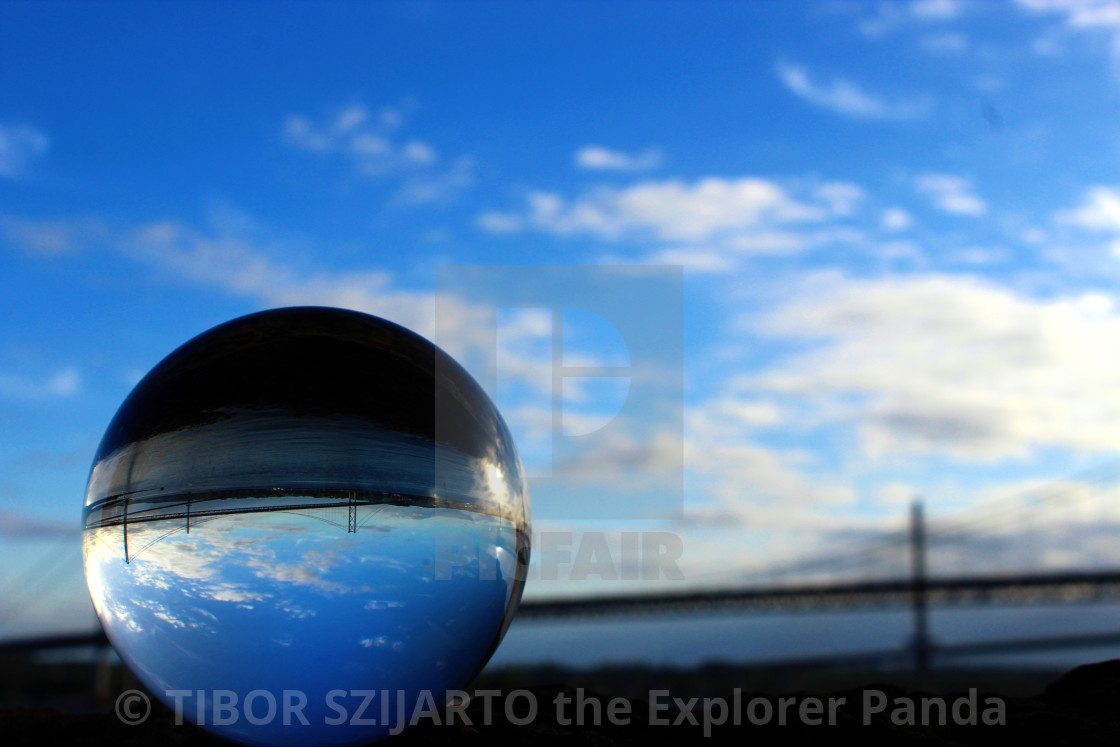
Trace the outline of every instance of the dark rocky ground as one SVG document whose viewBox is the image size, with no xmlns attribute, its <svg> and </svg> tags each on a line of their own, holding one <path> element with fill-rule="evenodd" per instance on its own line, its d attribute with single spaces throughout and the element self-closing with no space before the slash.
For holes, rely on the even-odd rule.
<svg viewBox="0 0 1120 747">
<path fill-rule="evenodd" d="M 706 737 L 703 724 L 689 724 L 686 717 L 676 726 L 651 723 L 648 700 L 618 694 L 583 690 L 584 698 L 597 698 L 604 707 L 612 699 L 624 701 L 631 712 L 629 725 L 581 725 L 559 723 L 553 704 L 558 696 L 578 697 L 572 685 L 514 683 L 532 693 L 539 706 L 537 718 L 532 723 L 517 727 L 504 716 L 505 704 L 501 696 L 493 698 L 490 723 L 485 723 L 483 701 L 476 699 L 466 709 L 472 725 L 421 723 L 380 744 L 407 747 L 412 745 L 798 745 L 843 737 L 857 743 L 903 745 L 1039 744 L 1040 745 L 1114 745 L 1120 743 L 1120 660 L 1080 667 L 1058 678 L 1035 696 L 999 695 L 1005 705 L 1002 725 L 983 725 L 986 699 L 997 696 L 983 691 L 975 692 L 976 711 L 970 711 L 967 697 L 958 708 L 958 715 L 975 716 L 975 724 L 954 724 L 952 706 L 956 698 L 969 693 L 940 693 L 938 696 L 887 684 L 872 684 L 841 690 L 759 695 L 743 689 L 741 725 L 712 726 Z M 78 713 L 45 707 L 0 708 L 0 740 L 7 746 L 44 744 L 137 747 L 150 745 L 220 745 L 226 743 L 190 725 L 176 726 L 171 712 L 157 705 L 146 723 L 131 727 L 122 723 L 109 711 Z M 803 725 L 796 716 L 798 705 L 808 698 L 845 698 L 833 725 Z M 940 697 L 946 704 L 946 724 L 894 723 L 907 720 L 896 704 L 913 701 L 916 707 L 914 721 L 920 721 L 921 697 Z M 784 726 L 776 723 L 776 714 L 768 725 L 752 724 L 747 714 L 747 703 L 762 697 L 775 714 L 780 706 L 779 698 L 796 698 L 786 710 L 789 718 Z M 864 714 L 864 701 L 868 691 L 882 691 L 888 706 L 878 713 Z M 682 715 L 679 709 L 656 712 L 654 715 L 673 721 Z M 759 701 L 755 703 L 756 720 L 761 720 L 766 707 Z M 711 692 L 731 698 L 731 688 Z M 998 714 L 987 700 L 989 719 Z M 699 705 L 692 714 L 699 722 L 702 718 Z"/>
</svg>

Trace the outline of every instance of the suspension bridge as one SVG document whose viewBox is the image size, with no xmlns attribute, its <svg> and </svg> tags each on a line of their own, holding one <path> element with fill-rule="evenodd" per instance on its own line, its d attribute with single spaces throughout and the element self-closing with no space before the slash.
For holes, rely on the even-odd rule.
<svg viewBox="0 0 1120 747">
<path fill-rule="evenodd" d="M 531 595 L 522 602 L 517 618 L 524 622 L 570 620 L 575 618 L 704 613 L 727 611 L 801 611 L 897 608 L 909 609 L 913 629 L 908 646 L 900 649 L 820 657 L 821 662 L 880 663 L 907 660 L 917 669 L 927 668 L 934 653 L 938 659 L 979 654 L 1027 652 L 1120 645 L 1120 629 L 938 645 L 930 633 L 929 610 L 951 605 L 1120 602 L 1120 460 L 1045 487 L 1009 496 L 980 508 L 928 519 L 921 501 L 911 504 L 908 521 L 894 529 L 879 529 L 835 544 L 835 548 L 771 566 L 728 569 L 702 585 L 664 584 L 655 592 L 540 598 Z M 127 500 L 98 514 L 99 525 L 127 527 L 127 522 L 172 521 L 175 525 L 155 538 L 154 543 L 207 520 L 236 511 L 212 508 L 192 511 L 191 506 L 167 501 L 129 517 Z M 312 515 L 347 532 L 361 532 L 386 500 L 333 495 L 330 505 L 290 502 L 265 509 Z M 53 648 L 108 645 L 102 632 L 83 634 L 45 635 L 0 642 L 0 652 L 26 652 Z M 34 567 L 0 588 L 7 609 L 0 613 L 0 626 L 43 600 L 42 594 L 26 599 L 23 606 L 13 605 L 11 595 L 43 584 L 44 568 Z M 152 543 L 126 554 L 131 561 Z M 57 573 L 58 564 L 45 573 Z"/>
</svg>

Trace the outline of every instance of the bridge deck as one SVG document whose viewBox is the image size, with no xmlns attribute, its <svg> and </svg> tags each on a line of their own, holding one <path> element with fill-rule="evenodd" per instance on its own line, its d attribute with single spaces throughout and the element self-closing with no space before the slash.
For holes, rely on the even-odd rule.
<svg viewBox="0 0 1120 747">
<path fill-rule="evenodd" d="M 729 609 L 802 609 L 908 605 L 917 589 L 912 579 L 791 585 L 654 594 L 633 594 L 535 600 L 525 600 L 520 607 L 519 617 L 533 619 L 599 615 L 625 615 Z M 1120 597 L 1120 570 L 1062 572 L 1050 574 L 1008 574 L 928 579 L 921 589 L 932 605 L 995 602 L 1089 601 Z"/>
</svg>

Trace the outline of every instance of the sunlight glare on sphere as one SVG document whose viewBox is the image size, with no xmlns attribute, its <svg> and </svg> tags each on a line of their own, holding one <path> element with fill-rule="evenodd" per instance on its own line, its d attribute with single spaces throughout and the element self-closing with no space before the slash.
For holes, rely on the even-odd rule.
<svg viewBox="0 0 1120 747">
<path fill-rule="evenodd" d="M 427 690 L 441 708 L 446 691 L 465 687 L 497 648 L 519 604 L 529 557 L 529 502 L 515 445 L 494 404 L 465 370 L 427 340 L 386 320 L 351 311 L 305 306 L 260 312 L 214 327 L 175 350 L 138 383 L 111 421 L 95 456 L 85 498 L 83 548 L 87 582 L 98 616 L 116 651 L 150 692 L 191 720 L 223 737 L 249 744 L 356 744 L 384 737 L 401 724 L 376 718 L 382 705 L 375 700 L 365 719 L 339 719 L 339 708 L 352 717 L 364 698 L 346 696 L 353 691 L 386 691 L 412 708 Z M 218 693 L 233 693 L 235 716 L 216 708 Z M 285 697 L 298 706 L 297 690 L 305 700 L 299 715 L 285 714 Z"/>
</svg>

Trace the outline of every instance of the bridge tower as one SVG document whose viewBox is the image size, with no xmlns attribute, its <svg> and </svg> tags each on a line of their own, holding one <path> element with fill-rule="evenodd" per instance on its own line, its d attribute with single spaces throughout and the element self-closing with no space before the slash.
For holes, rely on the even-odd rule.
<svg viewBox="0 0 1120 747">
<path fill-rule="evenodd" d="M 128 526 L 127 522 L 128 514 L 128 509 L 129 495 L 124 495 L 124 505 L 122 515 L 123 543 L 124 545 L 124 557 L 126 564 L 130 564 L 128 541 Z"/>
<path fill-rule="evenodd" d="M 911 647 L 913 653 L 915 670 L 919 673 L 925 673 L 929 668 L 932 645 L 929 632 L 928 615 L 926 552 L 926 540 L 923 505 L 920 498 L 914 500 L 911 506 L 910 522 L 913 628 Z"/>
</svg>

